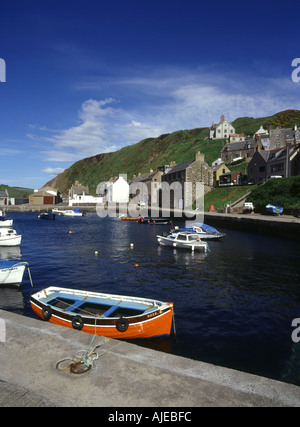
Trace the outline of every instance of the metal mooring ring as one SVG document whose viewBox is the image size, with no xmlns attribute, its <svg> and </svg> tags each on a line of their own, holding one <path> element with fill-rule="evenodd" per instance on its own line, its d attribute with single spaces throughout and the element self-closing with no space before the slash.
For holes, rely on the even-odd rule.
<svg viewBox="0 0 300 427">
<path fill-rule="evenodd" d="M 70 372 L 74 374 L 82 374 L 87 372 L 91 369 L 92 365 L 87 366 L 81 361 L 77 361 L 79 362 L 72 363 L 70 366 Z"/>
</svg>

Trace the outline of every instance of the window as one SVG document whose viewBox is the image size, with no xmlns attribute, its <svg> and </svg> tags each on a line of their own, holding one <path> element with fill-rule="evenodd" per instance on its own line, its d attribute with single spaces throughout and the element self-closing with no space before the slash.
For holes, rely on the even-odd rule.
<svg viewBox="0 0 300 427">
<path fill-rule="evenodd" d="M 265 166 L 260 166 L 258 170 L 260 172 L 265 172 Z"/>
<path fill-rule="evenodd" d="M 275 164 L 271 166 L 271 172 L 276 172 L 283 171 L 284 169 L 284 163 L 277 163 L 279 164 Z"/>
</svg>

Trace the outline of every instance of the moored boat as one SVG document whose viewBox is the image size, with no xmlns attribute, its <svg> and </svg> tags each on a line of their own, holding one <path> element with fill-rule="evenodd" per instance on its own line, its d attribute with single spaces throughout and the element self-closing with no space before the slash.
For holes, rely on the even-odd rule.
<svg viewBox="0 0 300 427">
<path fill-rule="evenodd" d="M 170 246 L 174 248 L 178 248 L 189 249 L 193 251 L 196 250 L 201 250 L 206 252 L 208 248 L 207 242 L 201 241 L 200 237 L 196 233 L 182 232 L 178 232 L 180 233 L 171 234 L 167 236 L 163 236 L 157 235 L 157 240 L 160 245 L 165 246 Z"/>
<path fill-rule="evenodd" d="M 0 246 L 18 246 L 21 244 L 22 236 L 17 234 L 17 233 L 14 229 L 8 228 L 0 228 Z"/>
<path fill-rule="evenodd" d="M 1 209 L 0 212 L 0 227 L 11 227 L 13 224 L 13 220 L 10 220 L 6 218 L 6 214 Z"/>
<path fill-rule="evenodd" d="M 0 261 L 0 286 L 7 285 L 17 284 L 21 284 L 22 282 L 25 269 L 28 265 L 29 264 L 25 262 L 7 261 Z"/>
<path fill-rule="evenodd" d="M 201 239 L 208 240 L 218 240 L 224 237 L 225 237 L 226 234 L 219 231 L 215 228 L 206 224 L 200 223 L 192 223 L 185 227 L 181 228 L 175 227 L 175 228 L 171 230 L 171 234 L 175 234 L 179 232 L 188 232 L 197 234 Z"/>
<path fill-rule="evenodd" d="M 57 214 L 53 213 L 44 212 L 40 214 L 39 213 L 38 218 L 43 219 L 54 220 L 56 216 L 56 215 Z"/>
<path fill-rule="evenodd" d="M 135 221 L 135 222 L 139 220 L 140 218 L 140 216 L 138 217 L 122 216 L 119 218 L 123 221 Z"/>
<path fill-rule="evenodd" d="M 83 216 L 83 212 L 78 208 L 73 208 L 75 209 L 62 211 L 62 214 L 65 216 Z"/>
<path fill-rule="evenodd" d="M 30 300 L 33 311 L 41 318 L 55 324 L 83 331 L 87 333 L 101 335 L 111 338 L 122 339 L 151 338 L 161 336 L 170 335 L 171 331 L 173 316 L 173 304 L 145 298 L 115 295 L 56 287 L 49 287 L 38 292 L 31 296 Z"/>
</svg>

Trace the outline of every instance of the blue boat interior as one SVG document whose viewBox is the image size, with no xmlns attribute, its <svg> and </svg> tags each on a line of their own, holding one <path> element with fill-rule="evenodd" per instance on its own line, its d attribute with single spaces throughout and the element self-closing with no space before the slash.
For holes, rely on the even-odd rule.
<svg viewBox="0 0 300 427">
<path fill-rule="evenodd" d="M 76 299 L 69 296 L 64 296 L 60 294 L 55 294 L 50 296 L 51 299 L 45 298 L 44 302 L 59 309 L 61 309 L 67 312 L 85 315 L 89 315 L 105 317 L 117 317 L 124 316 L 128 317 L 143 314 L 144 312 L 153 308 L 151 304 L 147 305 L 139 302 L 116 300 L 104 299 L 106 298 L 97 301 L 96 297 L 89 300 L 83 297 Z"/>
<path fill-rule="evenodd" d="M 18 263 L 19 262 L 13 261 L 5 261 L 1 260 L 0 263 L 0 269 L 10 268 L 14 265 Z"/>
</svg>

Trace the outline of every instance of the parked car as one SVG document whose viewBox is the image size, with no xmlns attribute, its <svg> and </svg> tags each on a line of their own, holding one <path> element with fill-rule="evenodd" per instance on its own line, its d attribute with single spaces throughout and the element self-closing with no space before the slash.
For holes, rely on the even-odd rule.
<svg viewBox="0 0 300 427">
<path fill-rule="evenodd" d="M 245 202 L 243 205 L 243 213 L 250 213 L 254 212 L 254 206 L 252 202 Z"/>
</svg>

